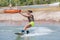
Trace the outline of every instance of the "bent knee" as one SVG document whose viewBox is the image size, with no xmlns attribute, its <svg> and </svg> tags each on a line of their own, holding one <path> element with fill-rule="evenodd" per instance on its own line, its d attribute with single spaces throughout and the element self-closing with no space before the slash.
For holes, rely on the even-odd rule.
<svg viewBox="0 0 60 40">
<path fill-rule="evenodd" d="M 31 24 L 27 25 L 25 27 L 27 28 L 31 27 Z"/>
</svg>

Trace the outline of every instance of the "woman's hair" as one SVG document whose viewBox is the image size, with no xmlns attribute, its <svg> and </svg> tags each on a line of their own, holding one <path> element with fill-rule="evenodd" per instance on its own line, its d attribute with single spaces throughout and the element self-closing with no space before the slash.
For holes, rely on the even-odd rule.
<svg viewBox="0 0 60 40">
<path fill-rule="evenodd" d="M 33 13 L 33 11 L 32 10 L 28 10 L 28 12 Z"/>
</svg>

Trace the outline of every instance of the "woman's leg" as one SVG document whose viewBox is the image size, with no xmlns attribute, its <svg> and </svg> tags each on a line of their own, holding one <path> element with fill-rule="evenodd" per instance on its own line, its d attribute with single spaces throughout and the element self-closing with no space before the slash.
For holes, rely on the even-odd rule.
<svg viewBox="0 0 60 40">
<path fill-rule="evenodd" d="M 27 35 L 29 32 L 27 29 L 31 27 L 31 24 L 27 24 L 26 26 L 25 24 L 24 30 L 23 28 L 22 32 L 23 34 L 26 30 Z"/>
<path fill-rule="evenodd" d="M 26 30 L 31 27 L 31 24 L 27 24 L 26 26 L 25 24 L 24 30 Z"/>
<path fill-rule="evenodd" d="M 29 23 L 30 24 L 25 25 L 24 29 L 21 31 L 24 32 L 27 30 L 27 33 L 29 33 L 28 28 L 29 28 L 33 26 L 34 26 L 34 22 L 33 21 Z"/>
</svg>

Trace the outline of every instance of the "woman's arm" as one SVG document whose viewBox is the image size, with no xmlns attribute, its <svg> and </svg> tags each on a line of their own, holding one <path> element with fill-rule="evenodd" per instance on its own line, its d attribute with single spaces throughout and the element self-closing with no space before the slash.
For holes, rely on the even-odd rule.
<svg viewBox="0 0 60 40">
<path fill-rule="evenodd" d="M 25 17 L 30 17 L 32 15 L 25 15 L 21 13 L 20 14 Z"/>
</svg>

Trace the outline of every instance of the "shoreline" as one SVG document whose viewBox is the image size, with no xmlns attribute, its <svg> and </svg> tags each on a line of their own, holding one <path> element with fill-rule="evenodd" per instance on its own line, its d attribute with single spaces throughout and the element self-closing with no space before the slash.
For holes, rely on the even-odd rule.
<svg viewBox="0 0 60 40">
<path fill-rule="evenodd" d="M 43 19 L 41 20 L 35 20 L 35 22 L 40 23 L 59 23 L 60 25 L 60 20 L 58 21 L 50 19 L 48 20 Z M 10 23 L 17 23 L 28 22 L 28 20 L 22 20 L 18 21 L 14 20 L 0 20 L 0 24 L 2 22 L 3 23 L 7 23 L 5 22 Z"/>
<path fill-rule="evenodd" d="M 46 19 L 46 20 L 51 19 L 56 20 L 60 20 L 60 11 L 54 11 L 50 12 L 46 11 L 42 11 L 38 12 L 34 12 L 32 13 L 34 16 L 35 20 Z M 24 17 L 18 13 L 16 14 L 0 14 L 0 20 L 26 20 L 28 19 Z M 24 12 L 24 14 L 25 14 L 25 13 Z"/>
<path fill-rule="evenodd" d="M 35 20 L 43 20 L 41 19 L 47 20 L 51 20 L 49 19 L 59 21 L 60 19 L 60 11 L 54 11 L 50 12 L 46 11 L 41 11 L 39 12 L 35 12 L 31 13 L 34 15 Z M 17 21 L 22 20 L 26 20 L 28 19 L 24 17 L 18 13 L 16 14 L 0 14 L 0 20 L 13 20 Z M 25 13 L 24 12 L 24 14 L 25 14 Z"/>
<path fill-rule="evenodd" d="M 44 22 L 48 22 L 57 23 L 55 22 L 60 23 L 60 7 L 50 7 L 48 8 L 38 8 L 40 9 L 36 8 L 34 10 L 34 8 L 22 10 L 24 11 L 21 12 L 25 14 L 25 11 L 28 10 L 33 10 L 33 13 L 31 14 L 33 14 L 36 21 Z M 9 21 L 26 21 L 28 19 L 22 16 L 18 13 L 13 14 L 5 13 L 0 13 L 0 22 Z"/>
</svg>

